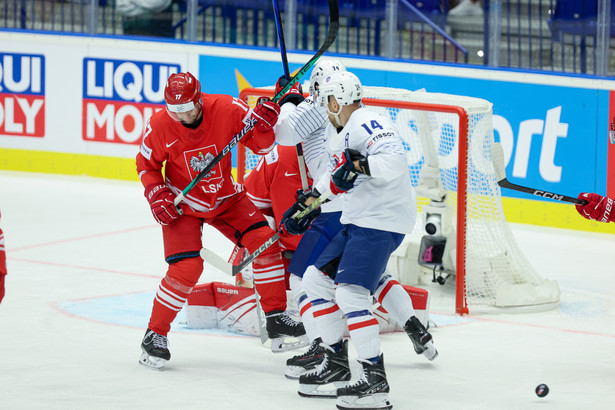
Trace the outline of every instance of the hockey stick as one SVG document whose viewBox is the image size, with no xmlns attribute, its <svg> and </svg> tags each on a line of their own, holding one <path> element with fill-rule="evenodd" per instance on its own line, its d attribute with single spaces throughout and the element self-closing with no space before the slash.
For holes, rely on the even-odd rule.
<svg viewBox="0 0 615 410">
<path fill-rule="evenodd" d="M 226 273 L 235 276 L 240 272 L 268 248 L 279 239 L 282 232 L 282 230 L 278 230 L 275 234 L 261 245 L 253 253 L 249 255 L 238 265 L 232 265 L 228 263 L 219 263 L 214 266 Z M 295 219 L 300 220 L 323 203 L 328 198 L 333 194 L 328 190 L 322 194 L 311 204 L 306 209 L 291 217 Z M 206 248 L 202 248 L 200 252 L 201 257 L 206 261 L 211 260 L 213 265 L 215 256 L 213 256 L 214 252 Z M 218 256 L 218 262 L 220 260 Z"/>
<path fill-rule="evenodd" d="M 302 143 L 300 143 L 296 145 L 297 156 L 299 167 L 300 176 L 301 178 L 302 188 L 304 192 L 308 189 L 308 183 L 306 167 L 305 160 L 303 152 Z"/>
<path fill-rule="evenodd" d="M 280 49 L 284 72 L 285 78 L 290 79 L 291 78 L 288 64 L 286 48 L 284 37 L 283 27 L 280 16 L 278 0 L 273 0 L 274 12 L 278 37 L 280 45 Z M 301 143 L 296 145 L 296 149 L 299 166 L 300 175 L 302 184 L 302 188 L 304 191 L 308 189 L 308 184 L 306 172 L 306 166 Z"/>
<path fill-rule="evenodd" d="M 328 34 L 323 44 L 313 57 L 298 71 L 296 75 L 289 80 L 288 84 L 279 91 L 271 100 L 276 102 L 309 70 L 326 50 L 332 45 L 336 38 L 339 25 L 339 8 L 337 0 L 328 0 L 330 15 L 330 22 Z M 177 206 L 193 188 L 197 184 L 218 164 L 247 133 L 251 131 L 257 121 L 254 119 L 249 119 L 245 127 L 237 134 L 232 137 L 231 140 L 213 160 L 205 166 L 188 186 L 174 199 L 174 204 L 178 209 L 178 211 L 181 215 L 181 209 Z"/>
<path fill-rule="evenodd" d="M 507 180 L 505 167 L 504 154 L 501 143 L 494 143 L 492 147 L 492 159 L 494 166 L 496 179 L 498 184 L 500 187 L 522 192 L 541 197 L 569 203 L 585 205 L 588 201 L 568 196 L 528 187 L 526 187 L 514 184 Z"/>
<path fill-rule="evenodd" d="M 273 0 L 274 15 L 275 19 L 281 54 L 284 71 L 284 74 L 287 79 L 291 78 L 288 65 L 286 49 L 282 24 L 279 9 L 279 5 L 278 0 Z"/>
</svg>

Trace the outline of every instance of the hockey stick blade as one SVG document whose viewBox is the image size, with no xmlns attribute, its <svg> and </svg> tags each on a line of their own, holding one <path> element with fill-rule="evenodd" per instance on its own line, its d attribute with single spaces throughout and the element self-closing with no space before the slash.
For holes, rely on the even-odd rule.
<svg viewBox="0 0 615 410">
<path fill-rule="evenodd" d="M 229 275 L 232 275 L 231 265 L 218 255 L 218 254 L 207 248 L 202 248 L 200 251 L 200 255 L 203 260 L 212 266 L 225 273 Z"/>
<path fill-rule="evenodd" d="M 500 143 L 494 143 L 492 147 L 492 159 L 494 166 L 497 182 L 500 187 L 530 194 L 536 196 L 556 200 L 562 202 L 585 205 L 587 201 L 572 197 L 551 192 L 514 184 L 507 180 L 505 167 L 504 154 L 502 146 Z"/>
<path fill-rule="evenodd" d="M 332 45 L 336 38 L 339 25 L 339 8 L 337 0 L 328 0 L 330 13 L 330 22 L 328 34 L 323 44 L 313 57 L 300 69 L 294 77 L 292 77 L 285 87 L 278 92 L 271 100 L 276 102 L 301 78 L 309 70 L 328 48 Z M 233 136 L 231 140 L 223 149 L 195 178 L 192 182 L 188 184 L 174 200 L 174 204 L 181 216 L 182 212 L 178 205 L 193 188 L 218 164 L 247 133 L 251 131 L 257 121 L 254 119 L 250 119 L 244 128 L 237 134 Z"/>
</svg>

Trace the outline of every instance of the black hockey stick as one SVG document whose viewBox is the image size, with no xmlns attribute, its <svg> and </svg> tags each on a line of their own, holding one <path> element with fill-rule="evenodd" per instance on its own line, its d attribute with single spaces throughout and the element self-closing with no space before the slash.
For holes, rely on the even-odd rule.
<svg viewBox="0 0 615 410">
<path fill-rule="evenodd" d="M 499 143 L 494 143 L 492 147 L 492 160 L 494 165 L 496 178 L 497 182 L 500 187 L 526 193 L 540 197 L 552 199 L 558 201 L 584 205 L 588 203 L 588 201 L 568 196 L 537 189 L 522 186 L 514 184 L 507 180 L 506 175 L 504 156 L 502 145 Z"/>
<path fill-rule="evenodd" d="M 279 5 L 278 0 L 273 0 L 274 15 L 275 19 L 281 54 L 284 71 L 284 74 L 287 80 L 291 78 L 288 65 L 286 49 L 284 37 L 284 33 L 279 10 Z"/>
<path fill-rule="evenodd" d="M 282 23 L 279 11 L 279 5 L 278 0 L 273 0 L 274 13 L 275 17 L 280 49 L 284 72 L 286 79 L 290 79 L 290 72 L 288 64 L 286 48 Z M 308 187 L 306 168 L 302 145 L 300 143 L 296 145 L 296 149 L 302 186 L 304 192 Z"/>
<path fill-rule="evenodd" d="M 313 57 L 299 70 L 295 76 L 291 78 L 287 85 L 280 90 L 271 100 L 276 102 L 309 70 L 328 48 L 332 45 L 336 38 L 339 25 L 339 8 L 337 0 L 328 0 L 330 15 L 330 22 L 328 34 L 323 44 Z M 232 137 L 231 140 L 214 159 L 205 166 L 188 186 L 174 199 L 174 203 L 180 213 L 182 212 L 178 205 L 193 188 L 206 176 L 210 173 L 213 168 L 218 164 L 247 133 L 251 131 L 257 121 L 254 119 L 250 119 L 244 128 L 237 134 Z"/>
<path fill-rule="evenodd" d="M 232 265 L 228 263 L 222 264 L 219 260 L 215 260 L 212 254 L 213 252 L 203 247 L 200 252 L 201 257 L 206 261 L 211 260 L 212 262 L 216 262 L 215 267 L 233 276 L 237 275 L 240 272 L 274 243 L 278 240 L 282 231 L 278 230 L 275 234 L 261 245 L 253 253 L 249 255 L 238 265 Z M 328 198 L 333 194 L 328 190 L 322 194 L 311 204 L 306 209 L 291 217 L 297 220 L 300 220 L 323 203 Z"/>
</svg>

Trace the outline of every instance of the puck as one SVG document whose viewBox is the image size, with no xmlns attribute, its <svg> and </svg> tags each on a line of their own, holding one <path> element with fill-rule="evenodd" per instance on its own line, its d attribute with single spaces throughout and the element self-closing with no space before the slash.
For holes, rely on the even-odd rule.
<svg viewBox="0 0 615 410">
<path fill-rule="evenodd" d="M 537 386 L 535 390 L 537 396 L 542 398 L 543 397 L 547 396 L 547 395 L 549 392 L 549 387 L 545 384 L 541 384 Z"/>
</svg>

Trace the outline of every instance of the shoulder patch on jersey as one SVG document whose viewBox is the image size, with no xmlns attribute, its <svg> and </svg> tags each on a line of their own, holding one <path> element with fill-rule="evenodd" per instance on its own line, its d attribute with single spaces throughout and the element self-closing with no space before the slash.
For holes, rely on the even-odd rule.
<svg viewBox="0 0 615 410">
<path fill-rule="evenodd" d="M 148 160 L 150 160 L 151 159 L 152 149 L 148 147 L 145 143 L 145 139 L 144 139 L 140 147 L 140 152 L 142 156 Z"/>
<path fill-rule="evenodd" d="M 279 156 L 277 146 L 275 148 L 267 154 L 265 156 L 265 160 L 267 164 L 271 164 L 277 162 L 279 158 Z"/>
</svg>

